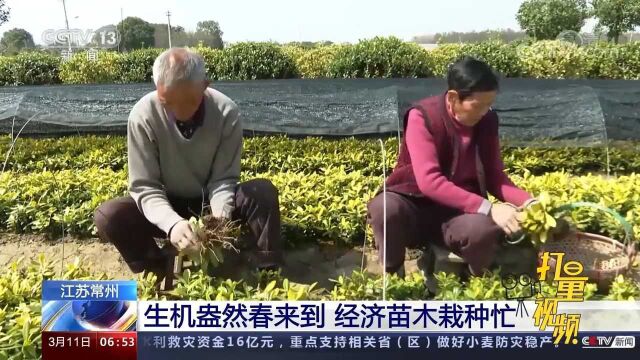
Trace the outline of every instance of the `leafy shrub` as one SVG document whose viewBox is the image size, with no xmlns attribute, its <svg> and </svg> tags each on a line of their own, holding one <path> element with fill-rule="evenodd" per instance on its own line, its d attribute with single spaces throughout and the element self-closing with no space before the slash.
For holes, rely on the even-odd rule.
<svg viewBox="0 0 640 360">
<path fill-rule="evenodd" d="M 613 44 L 605 42 L 597 42 L 583 48 L 585 55 L 585 61 L 586 71 L 585 76 L 589 78 L 600 78 L 621 79 L 623 76 L 621 66 L 615 66 L 617 59 L 616 60 L 617 46 Z"/>
<path fill-rule="evenodd" d="M 297 66 L 298 66 L 300 58 L 312 48 L 305 48 L 301 46 L 297 45 L 289 44 L 281 47 L 282 51 L 293 60 L 296 65 Z"/>
<path fill-rule="evenodd" d="M 53 234 L 60 234 L 63 227 L 68 234 L 87 235 L 91 234 L 94 229 L 92 214 L 99 205 L 112 198 L 124 195 L 126 190 L 126 173 L 122 171 L 116 173 L 110 170 L 91 169 L 80 171 L 67 170 L 56 172 L 46 171 L 20 176 L 7 172 L 0 174 L 0 182 L 2 186 L 0 193 L 0 220 L 7 229 L 16 232 L 37 232 Z"/>
<path fill-rule="evenodd" d="M 633 80 L 640 80 L 640 42 L 632 42 L 620 46 L 620 54 L 616 54 L 616 58 L 620 59 L 618 65 L 622 67 L 623 71 L 623 78 Z M 613 63 L 609 67 L 605 68 L 605 71 L 610 71 L 609 69 L 613 68 Z"/>
<path fill-rule="evenodd" d="M 379 185 L 380 179 L 373 177 L 365 177 L 358 171 L 348 173 L 342 168 L 334 168 L 328 167 L 319 173 L 275 173 L 255 174 L 256 178 L 269 178 L 280 192 L 281 211 L 283 222 L 293 226 L 294 231 L 286 231 L 285 236 L 289 242 L 294 244 L 306 241 L 315 241 L 321 239 L 340 242 L 360 241 L 364 233 L 364 222 L 366 211 L 366 202 Z M 251 175 L 246 178 L 254 177 Z"/>
<path fill-rule="evenodd" d="M 42 281 L 52 279 L 85 280 L 101 280 L 106 279 L 105 274 L 91 273 L 85 268 L 81 267 L 79 259 L 67 265 L 62 273 L 54 271 L 53 264 L 41 254 L 29 264 L 23 264 L 21 260 L 12 263 L 0 275 L 0 324 L 0 359 L 40 359 L 42 349 L 41 338 L 41 307 Z"/>
<path fill-rule="evenodd" d="M 7 164 L 7 170 L 11 169 L 15 171 L 24 172 L 48 170 L 83 169 L 92 168 L 109 168 L 113 170 L 120 170 L 124 168 L 127 160 L 126 147 L 126 141 L 125 137 L 99 136 L 71 136 L 59 138 L 42 138 L 38 139 L 28 138 L 21 138 L 16 143 Z M 10 136 L 0 137 L 0 150 L 4 155 L 9 150 L 11 142 Z"/>
<path fill-rule="evenodd" d="M 302 52 L 296 61 L 299 73 L 304 78 L 323 78 L 330 77 L 330 67 L 335 58 L 337 53 L 346 46 L 342 45 L 331 45 L 329 46 L 324 46 L 318 47 Z"/>
<path fill-rule="evenodd" d="M 139 49 L 124 54 L 120 57 L 118 67 L 119 72 L 118 76 L 118 82 L 125 83 L 134 83 L 151 82 L 153 73 L 152 72 L 153 64 L 155 60 L 161 52 L 161 49 Z"/>
<path fill-rule="evenodd" d="M 217 49 L 201 46 L 194 48 L 193 50 L 199 54 L 204 58 L 207 74 L 210 80 L 219 80 L 219 68 L 221 60 L 223 56 L 223 50 Z"/>
<path fill-rule="evenodd" d="M 245 42 L 236 44 L 224 49 L 223 54 L 220 60 L 218 79 L 225 80 L 244 80 L 267 79 L 284 79 L 291 78 L 296 76 L 296 69 L 294 60 L 285 53 L 282 48 L 275 44 L 269 43 Z"/>
<path fill-rule="evenodd" d="M 332 77 L 343 78 L 373 78 L 377 77 L 390 78 L 397 78 L 408 77 L 412 78 L 425 77 L 431 75 L 431 61 L 427 52 L 417 45 L 405 42 L 395 37 L 384 38 L 377 37 L 370 40 L 362 40 L 355 45 L 341 47 L 336 53 L 329 66 L 329 72 Z"/>
<path fill-rule="evenodd" d="M 67 234 L 88 235 L 95 231 L 91 217 L 96 207 L 105 201 L 126 193 L 126 172 L 91 168 L 83 170 L 46 171 L 33 173 L 19 173 L 7 172 L 0 174 L 0 222 L 3 229 L 19 232 L 35 232 L 59 234 L 63 226 Z M 316 173 L 295 172 L 253 173 L 246 172 L 242 174 L 242 181 L 257 177 L 270 179 L 280 191 L 281 212 L 285 226 L 284 235 L 291 246 L 309 241 L 326 240 L 337 242 L 353 243 L 361 241 L 365 227 L 366 204 L 381 184 L 381 176 L 365 175 L 358 171 L 346 172 L 344 168 L 328 167 Z M 582 201 L 596 202 L 615 210 L 632 221 L 640 218 L 640 175 L 622 176 L 616 179 L 604 179 L 599 176 L 572 177 L 562 173 L 550 173 L 543 176 L 514 176 L 514 181 L 532 194 L 549 193 L 553 207 L 571 202 Z M 617 239 L 623 239 L 622 229 L 614 220 L 596 211 L 586 208 L 571 212 L 571 222 L 583 230 L 607 235 Z M 640 234 L 640 227 L 635 220 L 634 224 L 636 239 Z"/>
<path fill-rule="evenodd" d="M 31 85 L 54 84 L 60 83 L 59 71 L 60 65 L 60 58 L 50 54 L 35 51 L 33 52 L 24 52 L 12 57 L 4 57 L 0 58 L 0 85 Z"/>
<path fill-rule="evenodd" d="M 637 282 L 630 278 L 626 278 L 622 275 L 618 275 L 615 280 L 612 284 L 608 294 L 606 298 L 607 300 L 622 301 L 637 301 L 638 298 L 640 298 L 640 286 Z"/>
<path fill-rule="evenodd" d="M 366 203 L 382 183 L 382 168 L 379 160 L 378 145 L 375 141 L 351 139 L 336 141 L 313 138 L 294 140 L 283 137 L 247 138 L 244 148 L 242 180 L 264 177 L 273 181 L 280 191 L 285 238 L 291 244 L 322 239 L 348 243 L 362 240 Z M 111 198 L 126 193 L 126 148 L 124 137 L 72 137 L 57 139 L 20 139 L 7 165 L 8 171 L 0 175 L 0 228 L 20 232 L 60 233 L 63 226 L 68 234 L 89 235 L 94 230 L 90 215 L 99 204 Z M 571 176 L 562 171 L 570 171 L 577 175 L 603 171 L 605 163 L 603 149 L 558 148 L 553 150 L 534 148 L 505 148 L 503 157 L 508 170 L 516 182 L 535 195 L 548 191 L 555 205 L 578 201 L 592 201 L 613 208 L 633 222 L 636 236 L 640 235 L 640 176 L 634 174 L 640 167 L 636 147 L 613 149 L 610 154 L 613 171 L 632 175 L 609 179 L 597 175 Z M 572 213 L 573 220 L 580 228 L 622 239 L 621 227 L 608 217 L 588 209 L 579 209 Z M 397 140 L 388 138 L 386 146 L 389 151 L 387 167 L 393 166 L 397 152 Z M 9 146 L 9 137 L 1 137 L 0 149 L 4 154 Z"/>
<path fill-rule="evenodd" d="M 8 86 L 13 85 L 14 82 L 11 67 L 12 57 L 4 56 L 0 56 L 0 86 Z"/>
<path fill-rule="evenodd" d="M 586 76 L 590 78 L 615 79 L 622 79 L 635 80 L 640 79 L 640 44 L 634 42 L 621 45 L 616 45 L 604 42 L 600 42 L 588 46 L 584 48 L 586 60 L 587 71 Z"/>
<path fill-rule="evenodd" d="M 530 37 L 525 37 L 523 38 L 514 40 L 509 43 L 511 45 L 512 45 L 516 47 L 525 46 L 529 46 L 535 43 L 536 41 L 534 38 Z"/>
<path fill-rule="evenodd" d="M 485 42 L 477 43 L 465 45 L 463 50 L 465 54 L 487 62 L 490 65 L 497 71 L 506 77 L 519 77 L 522 73 L 522 66 L 515 46 L 498 41 L 489 41 Z"/>
<path fill-rule="evenodd" d="M 342 168 L 347 172 L 359 171 L 364 175 L 382 175 L 382 165 L 380 159 L 379 145 L 377 141 L 353 139 L 343 139 L 339 141 L 326 140 L 319 138 L 291 139 L 284 137 L 275 137 L 259 138 L 248 138 L 242 147 L 246 155 L 243 159 L 242 168 L 249 172 L 293 172 L 320 173 L 329 165 Z M 393 138 L 385 140 L 385 146 L 389 154 L 387 158 L 387 168 L 393 168 L 397 152 L 397 140 Z"/>
<path fill-rule="evenodd" d="M 441 44 L 436 48 L 429 51 L 430 56 L 433 62 L 432 71 L 435 76 L 441 77 L 445 77 L 448 71 L 449 66 L 454 62 L 460 58 L 465 55 L 464 50 L 464 45 L 460 44 Z"/>
<path fill-rule="evenodd" d="M 376 78 L 445 76 L 450 64 L 464 55 L 473 56 L 485 60 L 506 77 L 570 78 L 640 79 L 640 43 L 634 42 L 622 45 L 614 45 L 603 43 L 581 47 L 562 41 L 535 41 L 528 39 L 507 44 L 494 40 L 470 44 L 441 44 L 434 50 L 424 50 L 419 45 L 408 43 L 393 37 L 376 37 L 351 45 L 322 45 L 306 46 L 293 44 L 282 46 L 270 43 L 249 42 L 236 44 L 221 51 L 199 45 L 193 49 L 204 57 L 209 77 L 214 80 L 284 79 L 296 77 L 309 78 Z M 126 53 L 100 52 L 98 61 L 93 62 L 86 59 L 86 52 L 76 53 L 70 61 L 62 62 L 58 56 L 40 52 L 27 52 L 14 56 L 0 57 L 0 85 L 28 85 L 64 83 L 71 84 L 151 82 L 153 60 L 163 49 L 143 49 Z"/>
<path fill-rule="evenodd" d="M 576 45 L 565 41 L 539 41 L 528 47 L 518 47 L 518 52 L 523 68 L 523 75 L 527 77 L 540 78 L 555 78 L 560 79 L 579 78 L 584 76 L 587 72 L 587 68 L 584 51 Z"/>
<path fill-rule="evenodd" d="M 71 59 L 62 63 L 60 73 L 60 77 L 63 83 L 70 84 L 114 83 L 120 81 L 121 75 L 121 61 L 122 55 L 116 52 L 104 51 L 98 52 L 96 60 L 89 60 L 87 56 L 87 52 L 80 52 L 73 55 Z"/>
<path fill-rule="evenodd" d="M 245 138 L 243 146 L 242 170 L 251 174 L 267 172 L 320 172 L 329 164 L 335 167 L 343 167 L 347 172 L 359 171 L 366 176 L 372 175 L 382 176 L 379 145 L 377 140 L 359 139 L 350 138 L 337 141 L 313 137 L 301 139 L 294 139 L 283 136 Z M 49 170 L 84 169 L 95 167 L 105 169 L 120 170 L 126 167 L 126 139 L 122 136 L 71 136 L 60 138 L 20 138 L 7 162 L 7 169 L 22 172 Z M 565 171 L 574 175 L 581 175 L 591 173 L 606 173 L 606 154 L 604 149 L 599 147 L 587 148 L 563 147 L 510 147 L 505 145 L 502 150 L 503 159 L 508 173 L 514 175 L 541 175 L 548 172 Z M 609 149 L 611 173 L 621 175 L 640 172 L 640 157 L 636 156 L 640 149 L 640 145 L 633 143 L 623 143 Z M 390 138 L 385 141 L 385 147 L 388 151 L 387 162 L 387 170 L 394 167 L 397 155 L 398 147 L 396 138 Z M 0 153 L 6 154 L 10 145 L 10 137 L 0 137 Z"/>
<path fill-rule="evenodd" d="M 638 191 L 640 183 L 640 176 L 633 174 L 629 176 L 621 176 L 615 179 L 604 179 L 600 176 L 593 175 L 573 177 L 563 173 L 550 173 L 543 176 L 534 176 L 514 177 L 515 182 L 534 194 L 548 192 L 552 208 L 561 205 L 572 202 L 583 201 L 598 203 L 614 210 L 630 219 L 640 219 L 640 208 L 637 204 L 640 199 Z M 624 234 L 620 224 L 610 217 L 594 209 L 588 208 L 581 208 L 571 212 L 569 221 L 580 229 L 593 233 L 604 234 L 619 240 L 624 239 Z M 636 239 L 640 233 L 636 232 Z"/>
</svg>

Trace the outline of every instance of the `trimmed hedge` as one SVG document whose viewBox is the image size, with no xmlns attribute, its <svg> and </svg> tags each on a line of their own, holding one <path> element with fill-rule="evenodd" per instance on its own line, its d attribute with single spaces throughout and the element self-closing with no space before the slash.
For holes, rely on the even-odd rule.
<svg viewBox="0 0 640 360">
<path fill-rule="evenodd" d="M 586 61 L 586 72 L 585 76 L 589 78 L 614 79 L 629 79 L 636 80 L 640 79 L 640 42 L 633 42 L 623 46 L 615 45 L 608 43 L 598 43 L 588 47 L 584 48 Z"/>
<path fill-rule="evenodd" d="M 247 42 L 233 45 L 224 49 L 217 65 L 215 65 L 215 78 L 222 80 L 245 80 L 268 79 L 283 79 L 292 78 L 297 76 L 297 71 L 294 60 L 284 52 L 281 47 L 271 43 L 255 43 Z"/>
<path fill-rule="evenodd" d="M 59 74 L 61 61 L 60 58 L 46 53 L 38 52 L 24 52 L 15 56 L 7 57 L 0 57 L 0 85 L 4 86 L 9 85 L 31 85 L 54 84 L 60 83 L 60 78 Z"/>
<path fill-rule="evenodd" d="M 207 74 L 210 80 L 219 80 L 219 71 L 217 67 L 221 60 L 223 56 L 223 50 L 200 46 L 193 49 L 203 57 L 205 61 Z"/>
<path fill-rule="evenodd" d="M 466 55 L 464 49 L 464 45 L 460 44 L 442 44 L 435 49 L 431 50 L 430 55 L 432 57 L 433 65 L 432 71 L 435 76 L 440 77 L 444 77 L 446 76 L 449 65 L 454 62 L 459 58 Z"/>
<path fill-rule="evenodd" d="M 289 45 L 281 46 L 271 43 L 244 42 L 233 45 L 222 50 L 199 47 L 193 48 L 205 58 L 208 74 L 212 80 L 281 79 L 296 77 L 305 78 L 335 78 L 414 77 L 444 76 L 452 62 L 464 55 L 474 56 L 486 61 L 505 77 L 629 79 L 640 79 L 640 42 L 618 45 L 599 43 L 581 47 L 562 41 L 519 42 L 506 44 L 498 41 L 492 41 L 470 44 L 443 44 L 433 50 L 424 50 L 420 46 L 392 37 L 378 37 L 349 45 L 332 45 L 309 48 Z M 151 69 L 153 61 L 162 49 L 145 49 L 126 53 L 102 52 L 96 62 L 87 61 L 86 53 L 77 53 L 71 61 L 63 63 L 55 56 L 37 52 L 25 53 L 12 57 L 0 57 L 0 85 L 25 85 L 66 83 L 73 84 L 96 83 L 125 83 L 151 81 Z"/>
<path fill-rule="evenodd" d="M 559 79 L 580 78 L 585 76 L 587 72 L 587 58 L 584 50 L 576 45 L 567 42 L 557 41 L 539 41 L 530 46 L 518 48 L 519 56 L 522 63 L 523 70 L 525 77 L 542 78 L 555 78 Z"/>
<path fill-rule="evenodd" d="M 328 165 L 344 167 L 347 172 L 360 171 L 365 175 L 382 176 L 382 165 L 380 161 L 380 149 L 377 140 L 350 139 L 330 140 L 313 137 L 301 139 L 293 139 L 282 136 L 245 138 L 243 147 L 242 170 L 253 173 L 270 172 L 309 172 L 318 173 Z M 22 172 L 54 170 L 99 168 L 117 171 L 125 168 L 127 159 L 125 136 L 70 136 L 61 138 L 19 139 L 7 163 L 7 170 Z M 606 173 L 606 153 L 603 147 L 591 148 L 556 147 L 545 148 L 506 147 L 502 149 L 503 160 L 508 173 L 522 176 L 526 173 L 541 175 L 548 172 L 564 171 L 574 175 L 582 175 L 590 173 Z M 640 143 L 622 143 L 609 149 L 611 173 L 618 175 L 640 173 Z M 385 141 L 387 152 L 387 169 L 392 169 L 396 161 L 398 146 L 396 138 L 390 138 Z M 11 145 L 9 136 L 0 137 L 0 153 L 5 154 Z"/>
<path fill-rule="evenodd" d="M 125 53 L 120 53 L 108 51 L 99 51 L 97 55 L 97 60 L 93 61 L 88 59 L 87 52 L 81 52 L 74 54 L 71 60 L 61 63 L 61 78 L 64 83 L 71 84 L 112 83 L 131 83 L 148 82 L 152 81 L 152 68 L 155 58 L 161 53 L 162 49 L 143 49 Z"/>
<path fill-rule="evenodd" d="M 247 138 L 243 160 L 243 181 L 258 177 L 270 179 L 280 190 L 285 236 L 290 244 L 321 239 L 352 243 L 361 241 L 364 231 L 365 204 L 382 184 L 382 174 L 377 145 L 374 140 L 347 140 L 338 142 L 317 139 L 291 140 L 283 137 Z M 20 232 L 60 233 L 63 225 L 66 233 L 88 235 L 94 230 L 90 218 L 94 210 L 101 202 L 126 193 L 126 151 L 123 137 L 97 137 L 71 138 L 40 140 L 22 139 L 8 164 L 9 170 L 0 175 L 0 228 Z M 515 181 L 535 194 L 546 191 L 560 203 L 582 200 L 599 202 L 619 211 L 634 223 L 636 234 L 640 236 L 640 227 L 637 223 L 640 213 L 640 176 L 633 174 L 639 163 L 633 147 L 611 150 L 612 163 L 622 173 L 632 174 L 604 180 L 600 175 L 572 176 L 560 171 L 535 177 L 532 173 L 566 170 L 582 173 L 601 170 L 604 163 L 602 149 L 530 149 L 524 148 L 504 149 L 505 162 Z M 620 236 L 619 226 L 610 220 L 587 210 L 579 210 L 574 221 L 587 230 Z M 391 149 L 388 166 L 392 168 L 397 147 L 394 139 L 389 139 L 386 146 Z M 8 137 L 4 137 L 2 149 L 8 149 Z"/>
<path fill-rule="evenodd" d="M 95 232 L 92 220 L 93 211 L 106 200 L 126 194 L 126 172 L 92 168 L 85 170 L 48 171 L 27 173 L 7 172 L 0 174 L 0 229 L 15 232 L 61 234 L 63 226 L 66 234 L 86 236 Z M 365 229 L 366 204 L 380 187 L 382 180 L 381 176 L 366 176 L 359 172 L 346 172 L 344 168 L 328 167 L 320 173 L 289 172 L 267 173 L 243 173 L 242 181 L 257 178 L 268 178 L 279 188 L 285 239 L 291 245 L 320 240 L 357 244 L 362 241 Z M 596 202 L 620 212 L 633 224 L 636 237 L 640 236 L 640 175 L 625 176 L 614 179 L 604 179 L 599 176 L 587 176 L 573 177 L 563 173 L 551 173 L 543 176 L 514 177 L 515 182 L 535 195 L 544 191 L 549 193 L 556 204 L 580 201 Z M 622 239 L 621 226 L 607 216 L 588 209 L 580 209 L 573 212 L 573 223 L 588 231 L 609 235 Z"/>
<path fill-rule="evenodd" d="M 164 50 L 158 49 L 139 49 L 125 54 L 119 58 L 118 65 L 118 82 L 123 83 L 130 83 L 151 82 L 153 74 L 152 71 L 153 64 L 156 58 Z"/>
<path fill-rule="evenodd" d="M 343 45 L 333 45 L 329 46 L 324 46 L 305 50 L 295 58 L 299 73 L 302 78 L 327 78 L 331 77 L 331 72 L 330 67 L 334 62 L 338 53 L 347 47 Z"/>
<path fill-rule="evenodd" d="M 87 59 L 87 52 L 79 52 L 75 54 L 67 61 L 61 63 L 60 77 L 63 83 L 70 84 L 114 83 L 121 82 L 119 77 L 122 71 L 120 64 L 122 54 L 114 52 L 100 51 L 97 55 L 97 60 L 93 61 Z"/>
<path fill-rule="evenodd" d="M 338 51 L 328 66 L 330 77 L 341 78 L 397 78 L 402 77 L 406 78 L 427 77 L 431 75 L 431 66 L 429 54 L 416 44 L 408 43 L 394 37 L 385 38 L 377 37 L 370 40 L 364 40 L 352 46 L 345 46 Z"/>
<path fill-rule="evenodd" d="M 468 44 L 464 46 L 462 50 L 464 54 L 472 56 L 482 60 L 492 65 L 494 69 L 504 76 L 511 77 L 520 77 L 524 72 L 524 67 L 518 53 L 518 47 L 498 41 L 487 41 L 487 42 Z"/>
<path fill-rule="evenodd" d="M 295 45 L 285 45 L 281 47 L 282 51 L 289 57 L 298 65 L 300 61 L 300 58 L 309 51 L 309 48 L 305 48 L 301 46 Z"/>
</svg>

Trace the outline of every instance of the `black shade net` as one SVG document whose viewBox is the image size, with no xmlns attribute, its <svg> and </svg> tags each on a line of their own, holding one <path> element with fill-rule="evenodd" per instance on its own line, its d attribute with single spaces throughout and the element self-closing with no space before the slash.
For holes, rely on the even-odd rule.
<svg viewBox="0 0 640 360">
<path fill-rule="evenodd" d="M 447 89 L 444 79 L 356 79 L 278 80 L 230 82 L 217 82 L 212 85 L 233 99 L 240 107 L 246 132 L 250 134 L 287 134 L 293 136 L 396 136 L 404 112 L 411 102 L 424 97 L 442 93 Z M 534 146 L 547 139 L 555 144 L 581 146 L 596 146 L 611 140 L 640 140 L 640 82 L 619 80 L 559 80 L 503 79 L 498 99 L 494 107 L 500 116 L 500 131 L 502 139 L 511 144 Z M 129 112 L 136 101 L 148 92 L 154 90 L 153 84 L 67 85 L 0 88 L 0 133 L 16 133 L 26 124 L 20 136 L 100 133 L 126 133 L 126 123 Z"/>
</svg>

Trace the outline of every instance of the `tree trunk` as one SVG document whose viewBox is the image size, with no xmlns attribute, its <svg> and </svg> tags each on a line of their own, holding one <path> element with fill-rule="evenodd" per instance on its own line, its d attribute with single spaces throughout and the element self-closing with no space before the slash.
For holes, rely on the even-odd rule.
<svg viewBox="0 0 640 360">
<path fill-rule="evenodd" d="M 609 40 L 609 41 L 613 40 L 614 43 L 618 45 L 619 41 L 620 32 L 616 30 L 610 30 L 608 34 Z"/>
</svg>

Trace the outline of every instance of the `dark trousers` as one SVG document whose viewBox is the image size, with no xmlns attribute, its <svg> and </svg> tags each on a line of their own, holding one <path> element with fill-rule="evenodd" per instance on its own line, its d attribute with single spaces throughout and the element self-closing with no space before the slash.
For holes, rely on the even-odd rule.
<svg viewBox="0 0 640 360">
<path fill-rule="evenodd" d="M 100 239 L 113 243 L 134 274 L 146 270 L 157 272 L 163 270 L 167 259 L 171 252 L 163 251 L 157 245 L 154 238 L 163 238 L 168 235 L 148 221 L 138 208 L 132 197 L 126 196 L 105 202 L 96 209 L 94 219 Z M 280 214 L 278 196 L 278 191 L 270 181 L 262 179 L 255 179 L 238 185 L 235 198 L 235 209 L 232 214 L 232 220 L 238 221 L 248 229 L 246 240 L 248 245 L 256 250 L 257 267 L 269 267 L 278 266 L 281 261 Z M 202 199 L 185 199 L 169 198 L 170 203 L 176 212 L 185 219 L 200 215 L 203 206 Z"/>
<path fill-rule="evenodd" d="M 488 216 L 481 214 L 464 214 L 450 208 L 435 204 L 427 199 L 411 197 L 387 191 L 386 195 L 387 209 L 387 250 L 383 242 L 384 229 L 383 194 L 379 194 L 368 203 L 368 221 L 373 229 L 376 245 L 381 255 L 386 250 L 387 261 L 386 272 L 397 272 L 404 263 L 406 247 L 417 248 L 423 246 L 428 242 L 445 247 L 463 259 L 468 264 L 472 274 L 481 274 L 484 270 L 488 269 L 493 261 L 501 240 L 505 235 L 501 228 Z"/>
</svg>

